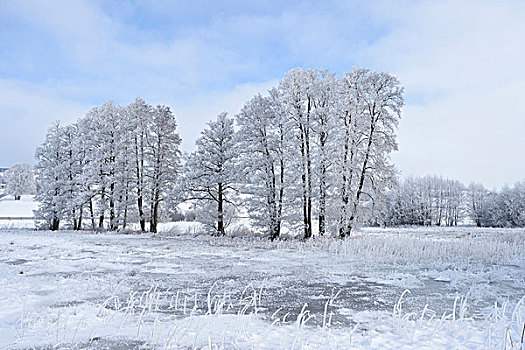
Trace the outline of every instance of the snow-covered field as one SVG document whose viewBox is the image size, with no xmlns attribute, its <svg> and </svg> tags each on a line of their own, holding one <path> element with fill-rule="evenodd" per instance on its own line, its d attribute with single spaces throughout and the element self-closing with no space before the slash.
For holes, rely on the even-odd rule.
<svg viewBox="0 0 525 350">
<path fill-rule="evenodd" d="M 8 196 L 0 197 L 0 229 L 17 228 L 29 228 L 34 229 L 34 220 L 22 220 L 18 218 L 31 218 L 34 216 L 33 211 L 38 209 L 38 202 L 34 201 L 34 196 L 30 195 L 23 195 L 20 200 L 14 200 L 14 196 Z"/>
<path fill-rule="evenodd" d="M 216 238 L 193 234 L 189 224 L 171 224 L 167 230 L 186 234 L 136 235 L 94 234 L 83 232 L 50 232 L 22 230 L 0 230 L 0 349 L 56 348 L 135 349 L 149 348 L 170 349 L 386 349 L 396 348 L 419 349 L 518 349 L 522 348 L 525 313 L 525 230 L 460 228 L 364 229 L 346 241 L 328 240 L 272 242 L 247 238 Z"/>
</svg>

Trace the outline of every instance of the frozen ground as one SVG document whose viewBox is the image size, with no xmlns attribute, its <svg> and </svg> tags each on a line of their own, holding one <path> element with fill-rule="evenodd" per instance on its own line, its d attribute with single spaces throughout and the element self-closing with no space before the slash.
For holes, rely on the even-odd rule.
<svg viewBox="0 0 525 350">
<path fill-rule="evenodd" d="M 68 349 L 72 348 L 117 349 L 349 349 L 422 348 L 449 349 L 522 348 L 525 309 L 525 230 L 458 228 L 409 228 L 404 229 L 365 229 L 347 241 L 320 240 L 304 243 L 297 241 L 272 242 L 245 238 L 213 238 L 203 235 L 123 235 L 64 232 L 53 233 L 22 230 L 3 230 L 0 234 L 0 349 Z M 177 225 L 168 226 L 170 231 L 192 232 L 185 223 L 182 229 L 176 230 Z"/>
</svg>

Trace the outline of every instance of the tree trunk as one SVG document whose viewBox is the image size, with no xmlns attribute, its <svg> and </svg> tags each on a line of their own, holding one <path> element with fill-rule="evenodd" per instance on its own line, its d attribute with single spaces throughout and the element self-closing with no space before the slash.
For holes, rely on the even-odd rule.
<svg viewBox="0 0 525 350">
<path fill-rule="evenodd" d="M 115 183 L 111 183 L 110 188 L 110 201 L 109 205 L 110 209 L 110 229 L 114 231 L 117 230 L 118 226 L 116 222 L 115 210 L 114 193 Z"/>
<path fill-rule="evenodd" d="M 129 183 L 126 183 L 126 190 L 124 211 L 123 218 L 123 224 L 122 222 L 123 229 L 126 229 L 127 225 L 128 215 L 129 195 Z"/>
<path fill-rule="evenodd" d="M 308 98 L 307 115 L 307 119 L 305 129 L 306 154 L 307 188 L 307 225 L 308 229 L 306 238 L 312 237 L 312 177 L 311 164 L 310 141 L 310 122 L 311 102 L 311 98 Z"/>
<path fill-rule="evenodd" d="M 284 194 L 284 161 L 281 157 L 280 162 L 280 182 L 279 193 L 277 209 L 277 216 L 276 229 L 275 236 L 272 240 L 277 238 L 279 237 L 281 232 L 282 216 L 282 210 Z M 283 136 L 281 136 L 281 143 L 283 140 Z M 283 135 L 282 132 L 281 135 Z"/>
<path fill-rule="evenodd" d="M 54 215 L 51 225 L 50 229 L 52 230 L 50 231 L 57 231 L 59 229 L 59 225 L 60 221 L 56 216 L 57 215 Z"/>
<path fill-rule="evenodd" d="M 348 156 L 349 148 L 348 144 L 349 132 L 347 131 L 345 134 L 345 141 L 343 159 L 342 174 L 341 197 L 341 206 L 340 210 L 341 210 L 339 222 L 339 237 L 344 238 L 346 234 L 345 230 L 346 224 L 346 210 L 347 212 L 349 198 L 347 186 L 347 181 L 346 170 L 348 166 Z M 348 125 L 346 129 L 348 130 Z"/>
<path fill-rule="evenodd" d="M 139 143 L 136 135 L 135 140 L 135 144 L 136 166 L 136 173 L 137 195 L 137 204 L 139 216 L 140 228 L 142 232 L 145 232 L 145 222 L 143 206 L 143 179 L 144 173 L 143 175 L 144 163 L 143 155 L 139 150 L 139 144 L 140 146 L 140 150 L 143 150 L 143 141 L 142 137 Z"/>
<path fill-rule="evenodd" d="M 158 220 L 158 216 L 160 201 L 160 194 L 159 189 L 155 189 L 153 194 L 152 195 L 152 200 L 153 200 L 151 213 L 150 224 L 150 232 L 155 233 L 157 233 Z"/>
<path fill-rule="evenodd" d="M 155 233 L 157 233 L 158 215 L 159 202 L 158 201 L 154 201 L 156 202 L 153 205 L 153 209 L 152 216 L 150 222 L 150 232 Z"/>
<path fill-rule="evenodd" d="M 139 195 L 138 200 L 137 198 L 139 217 L 140 227 L 142 232 L 145 232 L 145 220 L 143 206 L 143 200 L 142 195 Z M 140 194 L 140 191 L 139 192 Z"/>
<path fill-rule="evenodd" d="M 350 194 L 353 177 L 353 170 L 352 163 L 354 159 L 354 148 L 355 142 L 353 139 L 350 147 L 349 143 L 351 138 L 350 133 L 350 128 L 352 127 L 351 116 L 347 114 L 345 118 L 345 138 L 342 175 L 341 204 L 341 210 L 339 226 L 339 237 L 343 238 L 349 235 L 348 228 L 348 219 Z M 351 169 L 348 169 L 349 165 Z"/>
<path fill-rule="evenodd" d="M 217 235 L 222 236 L 226 235 L 225 234 L 224 223 L 223 200 L 223 185 L 222 183 L 218 183 L 218 197 L 217 218 L 218 219 L 217 226 Z"/>
<path fill-rule="evenodd" d="M 307 182 L 306 184 L 307 179 L 306 174 L 305 155 L 306 153 L 305 148 L 305 144 L 303 128 L 304 127 L 300 126 L 300 139 L 301 147 L 300 145 L 302 168 L 301 180 L 302 184 L 302 200 L 303 222 L 303 229 L 304 231 L 303 238 L 308 239 L 308 222 L 307 199 Z"/>
<path fill-rule="evenodd" d="M 370 131 L 365 155 L 360 175 L 358 186 L 354 200 L 352 212 L 348 222 L 347 233 L 348 237 L 351 233 L 357 213 L 357 211 L 365 180 L 368 163 L 369 158 L 373 139 L 375 126 L 374 117 L 374 113 L 371 114 L 372 121 L 370 127 Z"/>
<path fill-rule="evenodd" d="M 92 199 L 90 199 L 89 202 L 90 217 L 91 217 L 92 228 L 94 231 L 96 226 L 95 222 L 94 211 Z"/>
<path fill-rule="evenodd" d="M 138 212 L 139 216 L 140 228 L 142 232 L 145 232 L 145 221 L 143 205 L 143 198 L 141 186 L 141 181 L 137 181 L 137 200 Z"/>
<path fill-rule="evenodd" d="M 270 170 L 272 179 L 270 193 L 267 199 L 270 212 L 270 238 L 272 241 L 277 238 L 279 233 L 278 222 L 278 214 L 276 186 L 276 176 L 273 165 Z"/>
<path fill-rule="evenodd" d="M 326 166 L 325 153 L 326 133 L 322 131 L 320 135 L 321 158 L 319 184 L 319 212 L 318 219 L 319 231 L 319 235 L 324 235 L 326 230 L 325 224 L 326 208 L 326 173 L 327 171 Z"/>
<path fill-rule="evenodd" d="M 79 216 L 77 226 L 77 230 L 81 230 L 82 228 L 83 211 L 83 205 L 81 205 L 79 209 Z"/>
<path fill-rule="evenodd" d="M 76 217 L 76 213 L 74 209 L 72 210 L 73 222 L 73 230 L 78 230 L 78 222 Z"/>
<path fill-rule="evenodd" d="M 99 221 L 98 228 L 101 230 L 103 230 L 104 226 L 104 214 L 101 214 L 99 217 Z"/>
<path fill-rule="evenodd" d="M 323 236 L 325 234 L 326 230 L 325 224 L 326 208 L 326 199 L 325 184 L 326 186 L 324 179 L 323 179 L 320 184 L 320 188 L 319 209 L 319 213 L 318 217 L 319 223 L 319 235 Z"/>
<path fill-rule="evenodd" d="M 101 231 L 104 227 L 105 213 L 105 209 L 104 211 L 103 207 L 99 217 L 99 222 L 98 226 Z M 105 193 L 105 189 L 106 188 L 102 187 L 101 192 L 101 201 L 104 201 Z"/>
</svg>

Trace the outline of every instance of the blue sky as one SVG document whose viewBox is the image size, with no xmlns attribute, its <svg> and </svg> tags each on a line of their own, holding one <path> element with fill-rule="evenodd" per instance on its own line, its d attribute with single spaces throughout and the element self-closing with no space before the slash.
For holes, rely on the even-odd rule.
<svg viewBox="0 0 525 350">
<path fill-rule="evenodd" d="M 19 162 L 34 163 L 33 150 L 43 139 L 46 129 L 54 119 L 70 123 L 107 98 L 126 105 L 139 95 L 152 104 L 163 103 L 171 106 L 178 118 L 184 150 L 191 150 L 195 139 L 206 122 L 224 110 L 234 115 L 250 97 L 275 85 L 285 72 L 294 67 L 314 67 L 342 73 L 356 66 L 391 72 L 399 78 L 406 90 L 406 104 L 399 130 L 400 150 L 392 157 L 404 175 L 440 174 L 466 181 L 480 181 L 491 187 L 525 179 L 525 114 L 519 106 L 525 87 L 525 76 L 522 62 L 525 55 L 525 4 L 520 1 L 259 1 L 153 1 L 0 1 L 0 167 Z"/>
</svg>

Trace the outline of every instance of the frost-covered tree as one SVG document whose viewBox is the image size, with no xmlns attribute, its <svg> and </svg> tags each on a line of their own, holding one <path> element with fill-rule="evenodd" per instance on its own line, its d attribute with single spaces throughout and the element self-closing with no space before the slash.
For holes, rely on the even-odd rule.
<svg viewBox="0 0 525 350">
<path fill-rule="evenodd" d="M 446 182 L 445 183 L 445 198 L 446 222 L 448 226 L 457 226 L 459 221 L 463 218 L 464 204 L 464 199 L 465 189 L 463 184 L 456 180 L 451 180 Z"/>
<path fill-rule="evenodd" d="M 342 91 L 340 96 L 343 100 L 340 112 L 343 123 L 343 132 L 342 153 L 339 171 L 341 175 L 341 213 L 339 234 L 342 238 L 348 236 L 357 223 L 365 200 L 373 202 L 378 199 L 384 190 L 393 180 L 395 173 L 389 157 L 392 151 L 397 150 L 396 135 L 396 130 L 403 103 L 403 89 L 396 78 L 386 73 L 374 72 L 359 68 L 345 74 L 341 85 Z"/>
<path fill-rule="evenodd" d="M 398 186 L 394 191 L 390 192 L 388 200 L 389 210 L 384 220 L 387 225 L 420 225 L 455 226 L 465 218 L 466 198 L 465 194 L 466 190 L 463 184 L 458 181 L 436 176 L 426 176 L 424 177 L 409 177 L 398 182 Z"/>
<path fill-rule="evenodd" d="M 135 163 L 133 142 L 134 140 L 134 127 L 130 113 L 130 108 L 129 107 L 119 107 L 120 121 L 118 126 L 117 151 L 115 163 L 116 171 L 115 176 L 117 185 L 115 210 L 118 221 L 119 228 L 126 229 L 129 223 L 134 217 L 135 191 L 134 192 L 135 180 Z"/>
<path fill-rule="evenodd" d="M 218 234 L 217 228 L 218 226 L 217 203 L 214 201 L 199 201 L 194 208 L 195 219 L 193 219 L 203 225 L 205 231 L 210 232 L 213 234 Z M 238 215 L 236 205 L 228 201 L 225 201 L 222 210 L 222 225 L 224 233 L 235 222 Z"/>
<path fill-rule="evenodd" d="M 519 227 L 525 227 L 525 180 L 523 180 L 514 184 L 513 189 L 513 201 L 514 205 L 513 206 L 512 215 L 514 218 L 512 222 L 514 226 Z"/>
<path fill-rule="evenodd" d="M 349 225 L 348 220 L 351 214 L 351 206 L 352 194 L 355 190 L 357 181 L 358 171 L 359 151 L 362 147 L 365 141 L 364 126 L 364 106 L 361 95 L 357 92 L 363 76 L 357 72 L 343 74 L 343 78 L 338 82 L 337 99 L 337 115 L 339 120 L 338 127 L 340 131 L 338 134 L 338 140 L 339 150 L 337 150 L 337 166 L 339 202 L 339 219 L 338 228 L 340 237 L 345 237 L 349 232 Z"/>
<path fill-rule="evenodd" d="M 31 195 L 35 194 L 36 190 L 36 186 L 35 177 L 33 166 L 26 164 L 15 164 L 6 172 L 5 177 L 7 183 L 6 188 L 6 193 L 10 195 L 14 196 L 15 200 L 20 200 L 22 195 Z"/>
<path fill-rule="evenodd" d="M 83 132 L 86 140 L 89 144 L 88 161 L 91 175 L 94 180 L 94 186 L 97 190 L 96 203 L 96 207 L 98 211 L 98 225 L 99 229 L 103 229 L 108 213 L 109 215 L 109 228 L 114 230 L 118 227 L 119 221 L 116 210 L 116 202 L 119 195 L 120 185 L 117 178 L 117 156 L 119 152 L 119 143 L 120 135 L 119 131 L 122 121 L 118 106 L 111 101 L 106 101 L 101 106 L 93 107 L 87 115 L 87 123 L 84 124 L 86 128 Z"/>
<path fill-rule="evenodd" d="M 331 168 L 334 163 L 333 154 L 335 150 L 335 145 L 337 132 L 336 115 L 336 107 L 335 100 L 337 96 L 336 91 L 337 86 L 335 76 L 327 71 L 313 71 L 313 79 L 310 87 L 312 104 L 313 108 L 312 115 L 312 130 L 314 137 L 314 161 L 316 172 L 317 181 L 318 213 L 318 233 L 323 236 L 326 232 L 326 226 L 329 195 L 329 191 L 332 184 L 333 178 L 330 173 Z"/>
<path fill-rule="evenodd" d="M 481 218 L 481 225 L 488 227 L 525 227 L 525 181 L 518 182 L 512 187 L 508 186 L 504 186 L 502 190 L 498 192 L 494 191 L 489 193 L 484 200 Z"/>
<path fill-rule="evenodd" d="M 241 111 L 236 117 L 236 121 L 239 127 L 237 134 L 238 144 L 240 155 L 238 166 L 246 181 L 244 192 L 248 194 L 246 201 L 249 215 L 258 227 L 262 228 L 272 240 L 280 236 L 282 224 L 285 186 L 285 171 L 287 163 L 286 152 L 288 134 L 279 99 L 278 91 L 275 89 L 270 92 L 270 96 L 266 97 L 258 95 L 247 102 Z"/>
<path fill-rule="evenodd" d="M 197 150 L 188 156 L 179 182 L 179 138 L 174 117 L 169 108 L 162 106 L 152 107 L 140 99 L 123 108 L 109 101 L 93 109 L 66 132 L 67 146 L 61 146 L 66 155 L 63 172 L 69 180 L 60 187 L 59 194 L 67 205 L 60 217 L 80 228 L 83 216 L 87 213 L 93 228 L 125 229 L 129 222 L 138 222 L 141 230 L 145 232 L 147 221 L 151 232 L 156 231 L 163 202 L 169 189 L 171 204 L 190 199 L 207 211 L 213 205 L 214 231 L 221 236 L 225 231 L 225 213 L 232 213 L 236 209 L 232 199 L 242 189 L 244 203 L 253 222 L 272 239 L 279 237 L 284 228 L 295 233 L 299 230 L 305 239 L 314 236 L 316 227 L 320 235 L 338 232 L 340 237 L 347 237 L 353 228 L 368 215 L 384 212 L 385 192 L 393 183 L 394 169 L 388 156 L 396 147 L 395 130 L 403 102 L 402 89 L 396 79 L 387 74 L 357 69 L 339 79 L 329 72 L 315 69 L 292 69 L 267 96 L 258 95 L 248 102 L 237 117 L 239 131 L 235 137 L 233 121 L 224 113 L 208 125 L 197 142 Z M 453 201 L 442 202 L 447 204 L 448 217 L 454 216 Z M 173 186 L 176 181 L 179 185 L 176 191 Z"/>
<path fill-rule="evenodd" d="M 37 149 L 35 155 L 38 161 L 37 168 L 39 176 L 40 186 L 40 190 L 35 199 L 40 203 L 39 207 L 35 214 L 36 221 L 42 224 L 42 226 L 51 230 L 59 230 L 60 220 L 64 217 L 66 210 L 65 202 L 63 199 L 65 184 L 67 180 L 67 173 L 64 168 L 64 164 L 67 162 L 63 133 L 63 129 L 57 121 L 48 131 L 45 140 Z"/>
<path fill-rule="evenodd" d="M 236 185 L 238 177 L 235 166 L 237 155 L 236 141 L 234 133 L 233 120 L 227 117 L 227 113 L 220 113 L 216 120 L 208 123 L 206 128 L 201 132 L 201 136 L 196 142 L 197 149 L 187 159 L 184 170 L 184 178 L 182 182 L 182 188 L 186 194 L 185 199 L 195 201 L 203 206 L 208 207 L 207 202 L 215 203 L 216 216 L 216 225 L 213 229 L 217 235 L 225 235 L 225 225 L 224 214 L 226 204 L 233 204 L 233 197 L 236 191 Z"/>
<path fill-rule="evenodd" d="M 62 142 L 62 148 L 64 161 L 62 165 L 64 178 L 61 191 L 63 203 L 65 209 L 63 218 L 72 222 L 73 229 L 78 230 L 82 228 L 83 213 L 83 209 L 85 202 L 81 193 L 84 186 L 83 167 L 85 163 L 84 154 L 77 141 L 78 137 L 78 126 L 75 124 L 66 126 L 61 128 Z"/>
<path fill-rule="evenodd" d="M 99 192 L 98 183 L 98 176 L 94 173 L 93 166 L 95 164 L 91 159 L 96 146 L 92 141 L 92 132 L 91 132 L 93 123 L 89 111 L 84 118 L 79 119 L 75 125 L 77 129 L 77 136 L 74 142 L 75 146 L 74 148 L 77 152 L 79 161 L 81 164 L 81 172 L 79 176 L 79 182 L 80 186 L 78 190 L 77 197 L 82 209 L 87 211 L 87 217 L 89 220 L 91 229 L 95 230 L 99 224 L 96 221 L 96 217 L 97 207 L 96 209 L 97 196 Z"/>
<path fill-rule="evenodd" d="M 159 216 L 159 207 L 161 202 L 165 199 L 165 195 L 170 188 L 174 186 L 175 182 L 180 170 L 180 154 L 179 147 L 181 140 L 177 131 L 177 126 L 175 118 L 169 107 L 159 105 L 153 110 L 151 122 L 151 126 L 147 135 L 146 155 L 150 170 L 149 175 L 148 173 L 151 204 L 150 221 L 150 232 L 157 232 L 157 227 Z"/>
<path fill-rule="evenodd" d="M 90 219 L 92 228 L 117 230 L 126 228 L 129 222 L 139 222 L 141 230 L 145 230 L 146 220 L 150 220 L 150 231 L 155 232 L 159 218 L 160 206 L 166 192 L 174 182 L 179 170 L 179 151 L 180 139 L 176 131 L 175 118 L 167 106 L 159 106 L 154 109 L 139 98 L 133 104 L 123 107 L 108 101 L 92 109 L 76 123 L 62 128 L 57 124 L 49 131 L 47 141 L 38 149 L 39 169 L 44 173 L 58 174 L 58 177 L 48 176 L 42 177 L 43 187 L 57 189 L 46 193 L 54 199 L 44 198 L 41 213 L 56 213 L 57 222 L 65 221 L 76 229 L 82 228 L 82 221 L 86 216 Z M 53 160 L 48 151 L 54 147 L 57 151 Z M 56 204 L 60 197 L 60 206 Z"/>
<path fill-rule="evenodd" d="M 301 200 L 302 212 L 303 237 L 306 239 L 312 236 L 313 185 L 312 138 L 312 122 L 313 100 L 314 89 L 312 88 L 317 74 L 316 70 L 305 70 L 298 68 L 288 72 L 280 82 L 279 87 L 281 99 L 288 123 L 287 127 L 293 131 L 294 142 L 291 151 L 297 153 L 291 159 L 295 161 L 294 166 L 299 170 L 296 175 L 300 177 L 300 183 L 298 196 Z"/>
<path fill-rule="evenodd" d="M 134 103 L 128 105 L 128 114 L 130 125 L 132 128 L 132 139 L 131 143 L 133 168 L 134 188 L 136 198 L 139 222 L 141 231 L 146 231 L 147 208 L 146 203 L 148 190 L 147 189 L 146 169 L 147 163 L 146 154 L 147 140 L 149 124 L 152 118 L 153 110 L 151 106 L 146 104 L 144 100 L 137 98 Z"/>
<path fill-rule="evenodd" d="M 394 184 L 395 169 L 390 162 L 390 153 L 397 148 L 395 133 L 403 101 L 402 88 L 395 78 L 385 73 L 371 72 L 365 69 L 356 69 L 339 79 L 329 72 L 315 69 L 299 69 L 289 71 L 279 83 L 278 90 L 272 90 L 269 97 L 257 96 L 247 103 L 237 118 L 241 148 L 247 156 L 242 156 L 241 165 L 247 174 L 245 188 L 252 191 L 248 199 L 252 219 L 261 226 L 265 227 L 270 237 L 275 237 L 285 217 L 282 213 L 294 213 L 287 216 L 285 224 L 293 229 L 300 227 L 303 238 L 307 239 L 314 234 L 313 228 L 316 223 L 320 235 L 338 230 L 340 237 L 346 237 L 366 213 L 373 213 L 377 216 L 386 201 L 385 191 Z M 287 173 L 279 171 L 278 160 L 286 164 Z M 287 181 L 278 181 L 281 174 Z M 279 133 L 278 126 L 284 131 Z M 278 97 L 272 101 L 272 95 Z"/>
<path fill-rule="evenodd" d="M 487 189 L 481 184 L 477 183 L 472 183 L 467 187 L 467 192 L 469 211 L 469 215 L 471 219 L 478 227 L 482 227 L 483 214 L 486 201 L 489 193 Z"/>
</svg>

